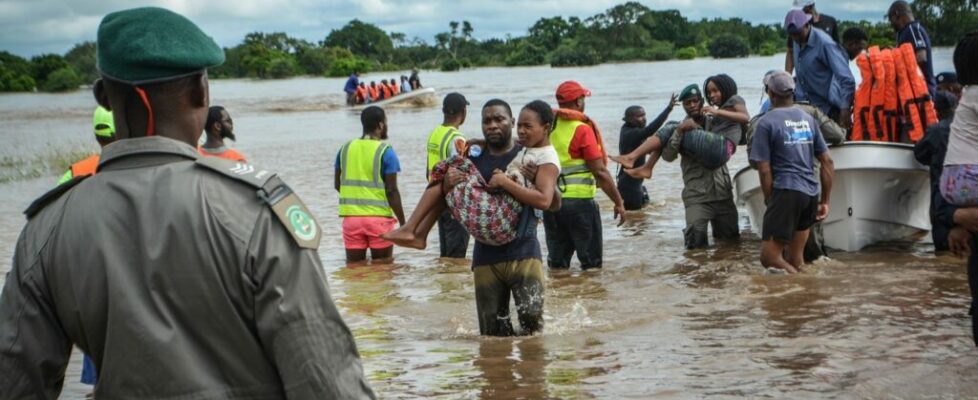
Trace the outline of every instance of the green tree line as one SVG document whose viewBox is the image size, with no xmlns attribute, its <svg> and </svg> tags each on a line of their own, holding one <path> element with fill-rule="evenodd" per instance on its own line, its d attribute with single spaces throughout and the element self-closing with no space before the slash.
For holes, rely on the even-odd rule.
<svg viewBox="0 0 978 400">
<path fill-rule="evenodd" d="M 779 24 L 753 24 L 738 18 L 690 20 L 676 10 L 653 10 L 637 2 L 627 2 L 585 19 L 559 16 L 539 19 L 521 36 L 478 40 L 473 37 L 474 27 L 467 21 L 450 21 L 446 31 L 436 34 L 432 43 L 416 37 L 409 40 L 404 33 L 384 31 L 375 25 L 355 19 L 338 29 L 334 29 L 316 43 L 291 37 L 282 32 L 247 34 L 239 45 L 225 49 L 227 60 L 225 64 L 210 71 L 213 78 L 241 78 L 274 79 L 303 75 L 342 77 L 355 71 L 397 71 L 414 67 L 450 71 L 479 66 L 511 66 L 550 65 L 555 67 L 593 65 L 607 62 L 654 61 L 703 57 L 728 58 L 775 54 L 785 50 L 786 37 Z M 7 52 L 0 52 L 0 91 L 60 91 L 73 90 L 97 78 L 94 42 L 85 42 L 76 45 L 64 55 L 46 54 L 25 59 Z M 915 14 L 928 30 L 935 46 L 951 46 L 970 29 L 978 26 L 978 0 L 917 0 L 912 4 Z M 892 46 L 896 36 L 889 23 L 881 21 L 840 21 L 840 32 L 857 25 L 868 33 L 871 45 Z"/>
</svg>

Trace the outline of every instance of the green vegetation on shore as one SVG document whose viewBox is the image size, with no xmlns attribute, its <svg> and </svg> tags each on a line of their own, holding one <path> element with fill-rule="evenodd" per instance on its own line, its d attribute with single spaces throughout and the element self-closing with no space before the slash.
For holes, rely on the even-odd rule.
<svg viewBox="0 0 978 400">
<path fill-rule="evenodd" d="M 653 61 L 702 57 L 732 58 L 752 55 L 772 55 L 784 51 L 786 38 L 778 24 L 753 24 L 738 18 L 691 21 L 675 10 L 652 10 L 638 2 L 628 2 L 586 19 L 557 17 L 541 18 L 529 27 L 526 36 L 478 40 L 473 37 L 474 27 L 467 21 L 450 21 L 447 31 L 435 35 L 433 44 L 418 38 L 408 39 L 404 33 L 384 31 L 372 24 L 356 20 L 332 31 L 317 43 L 291 37 L 284 33 L 250 32 L 239 45 L 225 49 L 227 60 L 225 64 L 210 71 L 212 78 L 239 78 L 276 79 L 302 75 L 342 77 L 354 71 L 399 71 L 414 67 L 452 71 L 467 67 L 550 65 L 555 67 L 593 65 L 606 62 Z M 76 44 L 66 55 L 47 54 L 25 59 L 0 50 L 0 92 L 43 91 L 55 92 L 73 90 L 97 78 L 94 42 Z M 916 16 L 927 28 L 935 46 L 952 46 L 968 30 L 978 25 L 978 0 L 917 0 L 912 3 Z M 839 21 L 839 32 L 858 25 L 868 33 L 871 45 L 893 45 L 895 36 L 887 21 Z"/>
</svg>

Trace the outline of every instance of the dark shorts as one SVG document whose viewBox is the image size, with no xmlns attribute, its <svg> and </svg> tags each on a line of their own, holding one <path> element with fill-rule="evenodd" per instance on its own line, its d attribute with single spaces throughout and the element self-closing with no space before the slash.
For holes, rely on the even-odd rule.
<svg viewBox="0 0 978 400">
<path fill-rule="evenodd" d="M 804 193 L 792 190 L 774 189 L 769 202 L 763 219 L 762 240 L 768 240 L 773 239 L 781 243 L 790 243 L 794 236 L 795 232 L 807 230 L 815 223 L 818 207 L 818 200 L 816 196 L 810 196 Z"/>
</svg>

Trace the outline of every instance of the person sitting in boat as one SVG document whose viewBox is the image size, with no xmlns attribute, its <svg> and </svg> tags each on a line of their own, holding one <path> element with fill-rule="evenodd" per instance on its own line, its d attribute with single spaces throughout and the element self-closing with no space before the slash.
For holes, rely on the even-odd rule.
<svg viewBox="0 0 978 400">
<path fill-rule="evenodd" d="M 944 168 L 944 164 L 950 132 L 950 126 L 954 116 L 954 111 L 958 104 L 957 99 L 952 93 L 939 90 L 935 96 L 934 101 L 935 107 L 938 114 L 939 122 L 927 128 L 923 139 L 914 145 L 914 155 L 918 162 L 929 167 L 930 171 L 931 191 L 930 219 L 932 227 L 931 232 L 935 250 L 939 252 L 950 250 L 948 239 L 950 232 L 954 228 L 953 215 L 957 207 L 949 203 L 940 194 L 940 181 Z"/>
<path fill-rule="evenodd" d="M 391 98 L 392 94 L 390 90 L 390 87 L 386 79 L 382 79 L 378 87 L 378 91 L 380 94 L 380 99 L 385 100 Z"/>
<path fill-rule="evenodd" d="M 357 88 L 356 95 L 356 104 L 364 104 L 369 102 L 369 92 L 364 82 L 360 82 Z"/>
<path fill-rule="evenodd" d="M 401 88 L 400 86 L 401 93 L 407 93 L 411 91 L 412 91 L 412 89 L 411 85 L 408 81 L 408 80 L 407 76 L 403 75 L 402 74 L 400 78 L 401 84 Z"/>
<path fill-rule="evenodd" d="M 720 74 L 706 79 L 703 86 L 709 105 L 702 107 L 701 111 L 709 119 L 714 132 L 723 132 L 722 137 L 704 131 L 701 135 L 687 135 L 682 142 L 682 150 L 687 153 L 696 157 L 709 168 L 715 168 L 727 162 L 735 151 L 741 140 L 744 128 L 750 119 L 744 99 L 737 94 L 737 86 L 734 80 L 726 74 Z M 610 158 L 625 167 L 625 173 L 634 178 L 647 179 L 651 177 L 655 165 L 660 157 L 661 150 L 668 141 L 667 131 L 660 130 L 661 134 L 654 135 L 631 153 Z M 651 154 L 650 160 L 639 168 L 633 168 L 636 160 L 644 154 Z M 701 136 L 706 140 L 697 140 Z"/>
<path fill-rule="evenodd" d="M 767 208 L 764 215 L 762 234 L 761 265 L 766 268 L 773 268 L 789 273 L 799 273 L 803 264 L 803 251 L 808 238 L 810 227 L 828 216 L 832 185 L 833 163 L 826 144 L 819 130 L 819 124 L 809 115 L 794 106 L 794 80 L 787 72 L 779 71 L 768 76 L 765 82 L 765 86 L 772 103 L 772 109 L 758 122 L 749 159 L 756 164 L 760 182 Z M 813 172 L 815 157 L 820 161 L 820 185 Z M 818 195 L 821 188 L 821 200 Z"/>
<path fill-rule="evenodd" d="M 369 102 L 375 102 L 381 100 L 381 94 L 377 85 L 375 81 L 371 81 L 368 88 L 369 98 Z"/>
<path fill-rule="evenodd" d="M 390 78 L 389 84 L 392 94 L 392 96 L 396 96 L 400 94 L 401 93 L 400 88 L 400 86 L 397 81 L 396 78 L 392 78 L 391 80 Z"/>
</svg>

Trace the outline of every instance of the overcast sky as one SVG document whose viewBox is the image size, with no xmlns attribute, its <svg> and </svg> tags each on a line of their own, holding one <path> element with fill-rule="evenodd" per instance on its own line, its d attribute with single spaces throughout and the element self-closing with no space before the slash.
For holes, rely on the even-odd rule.
<svg viewBox="0 0 978 400">
<path fill-rule="evenodd" d="M 339 28 L 353 18 L 378 25 L 382 30 L 406 33 L 409 39 L 416 36 L 430 42 L 436 32 L 446 31 L 449 20 L 469 20 L 474 28 L 474 36 L 480 39 L 521 35 L 539 18 L 559 15 L 586 18 L 623 2 L 623 0 L 544 0 L 528 1 L 506 0 L 172 0 L 147 1 L 107 0 L 0 0 L 0 48 L 25 57 L 52 52 L 62 54 L 76 43 L 94 39 L 98 24 L 106 13 L 122 9 L 146 5 L 162 6 L 183 14 L 198 24 L 222 46 L 229 47 L 240 43 L 245 34 L 254 31 L 284 31 L 290 35 L 315 42 L 323 39 L 331 29 Z M 678 9 L 689 19 L 721 17 L 739 17 L 752 22 L 779 23 L 791 5 L 791 0 L 646 0 L 640 2 L 653 9 Z M 859 0 L 855 1 L 818 1 L 817 6 L 821 12 L 843 19 L 864 19 L 880 21 L 891 0 Z"/>
</svg>

